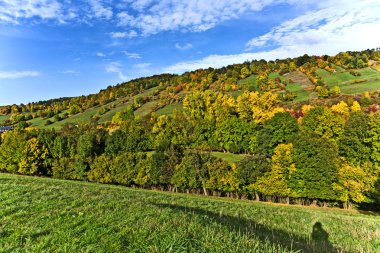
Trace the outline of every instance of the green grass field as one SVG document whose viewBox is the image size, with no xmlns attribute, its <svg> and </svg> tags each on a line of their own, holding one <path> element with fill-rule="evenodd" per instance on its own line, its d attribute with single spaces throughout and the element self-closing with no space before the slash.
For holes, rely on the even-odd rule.
<svg viewBox="0 0 380 253">
<path fill-rule="evenodd" d="M 176 102 L 171 104 L 164 106 L 166 107 L 161 108 L 158 110 L 156 112 L 157 115 L 169 115 L 173 113 L 175 109 L 177 111 L 182 111 L 184 110 L 183 106 L 181 102 Z"/>
<path fill-rule="evenodd" d="M 286 90 L 293 92 L 294 92 L 298 95 L 297 96 L 294 100 L 294 102 L 301 102 L 309 100 L 310 96 L 310 92 L 306 91 L 302 88 L 300 84 L 294 83 L 290 83 L 286 86 Z"/>
<path fill-rule="evenodd" d="M 236 154 L 225 152 L 227 153 L 221 152 L 211 152 L 212 155 L 216 157 L 226 161 L 230 164 L 236 163 L 243 159 L 246 156 L 243 154 Z"/>
<path fill-rule="evenodd" d="M 279 205 L 240 200 L 232 200 L 219 198 L 132 189 L 118 186 L 102 185 L 79 182 L 0 174 L 0 252 L 7 252 L 339 252 L 380 252 L 380 216 L 369 215 L 339 210 Z"/>
<path fill-rule="evenodd" d="M 134 112 L 136 116 L 144 117 L 145 116 L 149 114 L 154 111 L 154 107 L 155 109 L 159 101 L 157 100 L 153 100 L 155 101 L 150 101 L 144 104 Z"/>
<path fill-rule="evenodd" d="M 336 86 L 343 87 L 347 85 L 352 86 L 358 85 L 356 84 L 351 84 L 349 83 L 355 80 L 366 79 L 370 82 L 370 81 L 374 81 L 376 79 L 380 79 L 380 73 L 373 69 L 368 67 L 369 68 L 366 68 L 355 70 L 361 73 L 361 76 L 356 77 L 350 74 L 348 70 L 344 72 L 340 71 L 336 73 L 329 73 L 328 71 L 321 69 L 317 70 L 317 74 L 322 77 L 324 81 L 329 87 Z M 350 88 L 345 88 L 348 89 Z"/>
<path fill-rule="evenodd" d="M 0 115 L 0 125 L 4 124 L 6 120 L 9 120 L 10 119 L 10 115 Z"/>
<path fill-rule="evenodd" d="M 238 85 L 241 85 L 245 87 L 250 87 L 254 90 L 258 90 L 260 88 L 257 86 L 256 79 L 257 75 L 252 75 L 242 80 L 240 80 L 238 81 Z"/>
</svg>

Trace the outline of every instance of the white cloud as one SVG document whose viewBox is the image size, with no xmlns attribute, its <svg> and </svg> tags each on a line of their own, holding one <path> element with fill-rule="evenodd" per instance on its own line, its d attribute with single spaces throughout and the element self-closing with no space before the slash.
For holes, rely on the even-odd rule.
<svg viewBox="0 0 380 253">
<path fill-rule="evenodd" d="M 151 66 L 151 63 L 138 63 L 140 64 L 135 64 L 134 66 L 135 68 L 144 69 L 149 68 L 147 67 Z"/>
<path fill-rule="evenodd" d="M 285 2 L 280 0 L 195 0 L 189 1 L 167 0 L 156 1 L 139 0 L 128 2 L 133 2 L 131 6 L 137 12 L 134 17 L 129 13 L 125 11 L 121 12 L 117 15 L 119 26 L 126 26 L 138 29 L 145 35 L 155 34 L 164 31 L 172 31 L 176 30 L 197 32 L 207 30 L 224 21 L 237 18 L 247 11 L 261 11 L 264 7 L 277 2 Z"/>
<path fill-rule="evenodd" d="M 113 15 L 113 12 L 111 7 L 108 7 L 104 5 L 102 0 L 89 0 L 88 2 L 90 5 L 92 11 L 92 15 L 97 18 L 111 19 Z"/>
<path fill-rule="evenodd" d="M 264 46 L 268 46 L 291 47 L 295 45 L 301 49 L 307 47 L 311 53 L 320 53 L 322 48 L 325 53 L 335 53 L 336 51 L 351 50 L 359 50 L 368 47 L 379 47 L 380 33 L 374 32 L 379 29 L 380 21 L 380 2 L 371 0 L 355 1 L 348 0 L 342 1 L 325 2 L 322 8 L 316 11 L 310 12 L 288 21 L 274 28 L 270 32 L 258 37 L 254 38 L 247 43 L 247 50 L 258 49 Z"/>
<path fill-rule="evenodd" d="M 17 79 L 29 77 L 35 77 L 40 76 L 40 73 L 36 71 L 0 71 L 0 79 Z"/>
<path fill-rule="evenodd" d="M 186 61 L 177 63 L 164 69 L 165 72 L 180 73 L 199 68 L 220 67 L 235 63 L 240 63 L 247 60 L 260 59 L 272 60 L 290 57 L 296 57 L 306 53 L 310 55 L 320 55 L 327 54 L 332 55 L 344 51 L 363 50 L 369 48 L 375 48 L 380 46 L 380 6 L 380 2 L 372 0 L 360 1 L 352 1 L 348 0 L 343 2 L 324 2 L 316 11 L 307 13 L 296 18 L 287 21 L 272 29 L 272 31 L 259 37 L 254 38 L 247 43 L 247 50 L 255 50 L 255 52 L 247 52 L 239 54 L 225 55 L 211 55 L 195 61 Z"/>
<path fill-rule="evenodd" d="M 134 64 L 133 67 L 137 69 L 141 74 L 152 74 L 152 72 L 149 67 L 153 64 L 150 63 L 137 63 L 139 64 Z"/>
<path fill-rule="evenodd" d="M 131 23 L 134 22 L 135 18 L 127 13 L 128 12 L 124 11 L 117 14 L 118 21 L 118 24 L 121 26 L 127 26 Z"/>
<path fill-rule="evenodd" d="M 133 30 L 132 30 L 128 32 L 111 32 L 110 34 L 111 38 L 117 39 L 122 38 L 133 38 L 138 36 L 137 32 Z"/>
<path fill-rule="evenodd" d="M 97 51 L 96 56 L 101 57 L 105 57 L 106 55 L 104 53 L 98 52 Z"/>
<path fill-rule="evenodd" d="M 116 62 L 111 62 L 105 66 L 105 69 L 107 73 L 114 73 L 118 74 L 119 79 L 123 80 L 127 80 L 128 79 L 123 73 L 121 69 L 122 69 L 122 66 L 120 62 L 114 61 Z"/>
<path fill-rule="evenodd" d="M 63 70 L 65 71 L 61 71 L 60 74 L 75 75 L 79 74 L 79 72 L 75 70 Z"/>
<path fill-rule="evenodd" d="M 193 46 L 191 43 L 187 43 L 183 45 L 182 45 L 178 43 L 176 43 L 175 46 L 177 49 L 182 50 L 187 50 L 192 48 Z"/>
<path fill-rule="evenodd" d="M 66 17 L 63 12 L 63 8 L 61 4 L 56 0 L 32 0 L 34 1 L 26 0 L 0 0 L 0 23 L 9 23 L 18 24 L 20 19 L 39 18 L 44 20 L 49 19 L 54 19 L 64 23 L 64 19 L 70 17 L 70 15 Z"/>
<path fill-rule="evenodd" d="M 140 54 L 136 53 L 129 52 L 125 51 L 122 52 L 127 56 L 129 57 L 127 58 L 136 59 L 140 59 L 142 58 Z"/>
</svg>

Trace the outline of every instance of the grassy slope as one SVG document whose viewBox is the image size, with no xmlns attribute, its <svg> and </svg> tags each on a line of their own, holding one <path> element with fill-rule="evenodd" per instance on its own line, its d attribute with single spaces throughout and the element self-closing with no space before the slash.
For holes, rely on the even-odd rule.
<svg viewBox="0 0 380 253">
<path fill-rule="evenodd" d="M 380 217 L 336 210 L 277 205 L 238 200 L 231 200 L 197 196 L 165 193 L 86 183 L 0 174 L 0 248 L 2 252 L 188 252 L 288 252 L 302 250 L 306 252 L 326 252 L 338 249 L 348 252 L 380 252 Z M 320 221 L 323 230 L 312 233 L 313 225 Z"/>
<path fill-rule="evenodd" d="M 226 161 L 230 164 L 236 163 L 243 159 L 246 156 L 243 154 L 235 154 L 231 153 L 217 152 L 211 152 L 212 155 L 216 157 Z"/>
<path fill-rule="evenodd" d="M 302 88 L 300 84 L 296 83 L 291 83 L 286 86 L 286 90 L 293 92 L 297 94 L 297 96 L 294 100 L 294 102 L 298 102 L 307 101 L 309 98 L 310 92 L 306 91 Z"/>
<path fill-rule="evenodd" d="M 173 113 L 175 111 L 173 110 L 179 111 L 183 111 L 184 109 L 181 102 L 176 102 L 171 104 L 170 104 L 156 111 L 156 114 L 159 115 L 169 115 Z"/>
<path fill-rule="evenodd" d="M 10 119 L 10 115 L 0 115 L 0 125 L 4 124 L 6 120 Z"/>
<path fill-rule="evenodd" d="M 335 73 L 330 73 L 325 70 L 320 69 L 316 71 L 319 76 L 320 75 L 329 87 L 338 86 L 340 87 L 343 94 L 355 94 L 362 93 L 366 91 L 380 91 L 380 73 L 372 68 L 363 68 L 363 69 L 356 70 L 363 75 L 356 77 L 350 74 L 349 71 L 343 71 L 341 70 Z M 362 80 L 364 79 L 368 80 L 366 82 L 356 83 L 350 83 L 356 80 Z"/>
</svg>

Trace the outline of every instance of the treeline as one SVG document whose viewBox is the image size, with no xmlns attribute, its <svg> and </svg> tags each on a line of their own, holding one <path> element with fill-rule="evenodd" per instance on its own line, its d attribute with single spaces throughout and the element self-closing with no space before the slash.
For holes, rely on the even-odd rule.
<svg viewBox="0 0 380 253">
<path fill-rule="evenodd" d="M 296 96 L 295 92 L 286 91 L 285 87 L 287 84 L 280 76 L 293 71 L 299 70 L 305 74 L 314 85 L 314 89 L 318 94 L 319 98 L 325 98 L 339 95 L 340 91 L 338 86 L 330 88 L 324 83 L 322 78 L 317 73 L 318 68 L 331 72 L 336 71 L 337 66 L 348 70 L 362 68 L 369 66 L 371 61 L 380 61 L 380 49 L 369 49 L 361 52 L 343 52 L 333 56 L 314 56 L 304 55 L 296 58 L 271 61 L 261 60 L 254 60 L 217 69 L 212 68 L 196 70 L 179 75 L 163 74 L 140 78 L 123 83 L 108 87 L 96 94 L 85 96 L 58 99 L 18 105 L 0 106 L 0 115 L 12 115 L 6 124 L 14 124 L 21 123 L 25 126 L 25 122 L 38 117 L 58 121 L 86 110 L 95 106 L 105 105 L 117 100 L 126 100 L 152 87 L 158 87 L 157 94 L 160 93 L 160 97 L 156 97 L 162 106 L 182 99 L 177 95 L 181 91 L 200 91 L 211 90 L 215 92 L 229 92 L 237 90 L 266 92 L 275 90 L 283 92 L 281 98 L 286 101 L 292 101 Z M 238 81 L 252 75 L 256 75 L 255 82 L 240 85 Z M 270 78 L 271 73 L 277 73 L 279 76 L 275 78 Z M 356 76 L 361 74 L 353 70 L 349 73 Z"/>
<path fill-rule="evenodd" d="M 115 115 L 111 124 L 106 125 L 90 124 L 81 126 L 67 125 L 59 132 L 28 128 L 9 131 L 2 135 L 0 147 L 0 170 L 4 172 L 107 183 L 182 192 L 189 192 L 210 195 L 235 197 L 286 203 L 315 204 L 327 206 L 339 206 L 348 208 L 354 205 L 370 204 L 373 208 L 380 205 L 379 163 L 380 159 L 380 115 L 377 105 L 367 105 L 363 109 L 358 101 L 348 99 L 330 106 L 305 105 L 301 108 L 287 109 L 282 107 L 277 94 L 270 92 L 245 92 L 236 99 L 228 95 L 208 90 L 203 92 L 195 92 L 185 97 L 183 103 L 185 111 L 168 115 L 136 118 L 131 107 Z M 239 163 L 231 164 L 213 156 L 211 151 L 228 152 L 245 155 Z"/>
</svg>

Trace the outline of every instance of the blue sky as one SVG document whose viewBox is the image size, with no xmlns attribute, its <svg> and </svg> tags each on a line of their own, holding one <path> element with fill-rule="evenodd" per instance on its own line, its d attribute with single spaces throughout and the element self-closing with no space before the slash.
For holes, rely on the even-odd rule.
<svg viewBox="0 0 380 253">
<path fill-rule="evenodd" d="M 362 50 L 368 48 L 380 47 L 380 1 L 375 0 L 353 1 L 347 0 L 343 1 L 247 0 L 195 0 L 189 1 L 167 0 L 0 0 L 0 105 L 29 102 L 61 97 L 84 95 L 97 92 L 101 89 L 133 78 L 166 72 L 178 73 L 199 68 L 218 67 L 254 59 L 273 59 L 299 56 L 305 53 L 312 54 L 333 54 L 347 50 Z"/>
</svg>

